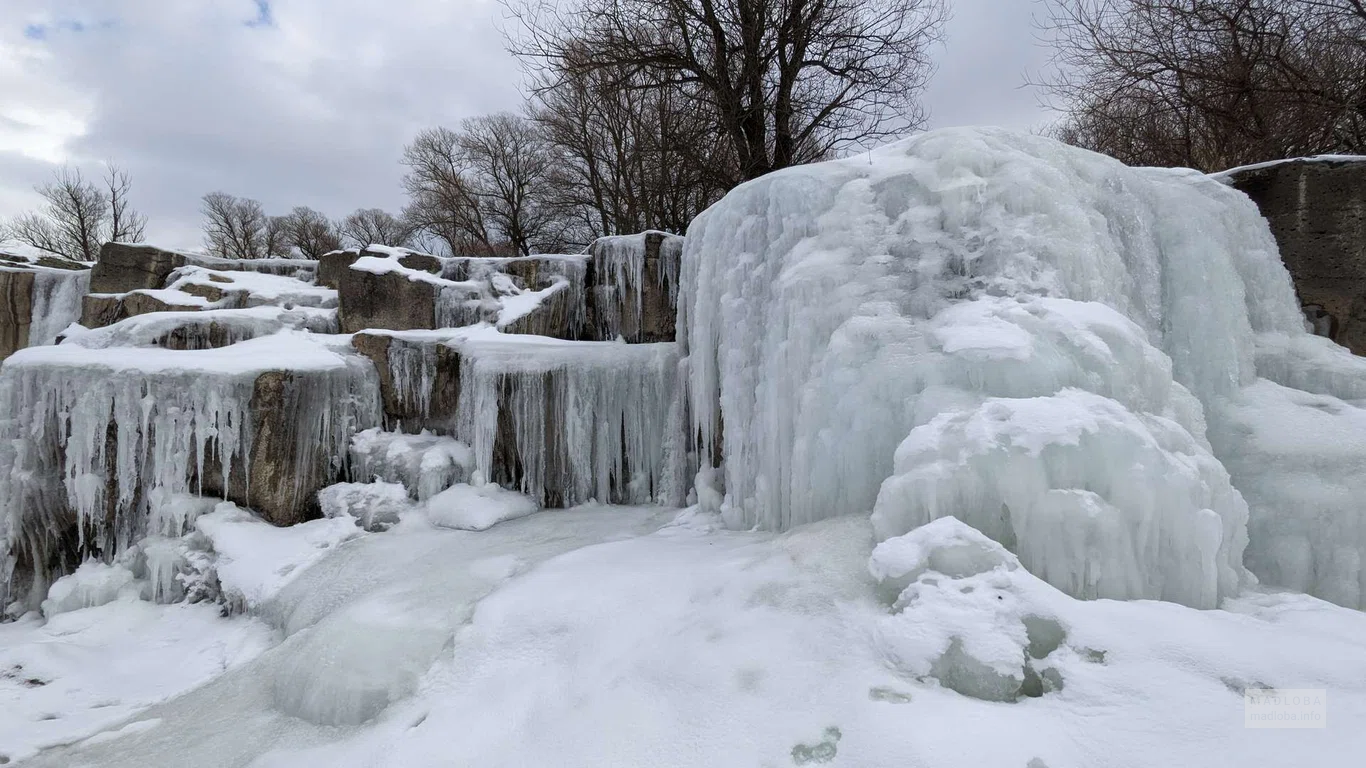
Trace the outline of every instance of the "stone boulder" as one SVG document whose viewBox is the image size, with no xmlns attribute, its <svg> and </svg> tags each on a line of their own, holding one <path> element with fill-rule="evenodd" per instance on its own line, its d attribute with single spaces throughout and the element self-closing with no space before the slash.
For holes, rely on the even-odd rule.
<svg viewBox="0 0 1366 768">
<path fill-rule="evenodd" d="M 391 429 L 416 433 L 425 429 L 451 435 L 455 428 L 459 392 L 460 356 L 454 347 L 434 340 L 411 338 L 404 334 L 369 331 L 356 333 L 352 338 L 353 349 L 374 363 L 378 375 L 381 398 L 386 425 Z"/>
<path fill-rule="evenodd" d="M 441 277 L 442 263 L 438 257 L 397 249 L 372 247 L 356 253 L 357 257 L 346 270 L 339 283 L 340 325 L 343 333 L 353 333 L 368 329 L 409 330 L 458 327 L 497 319 L 498 303 L 491 300 L 486 284 L 474 281 L 453 281 Z"/>
<path fill-rule="evenodd" d="M 101 249 L 101 254 L 92 271 L 91 292 L 104 294 L 125 293 L 138 289 L 158 289 L 163 287 L 172 272 L 188 263 L 189 255 L 144 244 L 116 243 L 106 243 Z"/>
<path fill-rule="evenodd" d="M 88 328 L 103 328 L 130 317 L 157 312 L 169 312 L 200 311 L 214 306 L 213 302 L 203 297 L 186 292 L 161 290 L 139 290 L 121 294 L 89 294 L 83 297 L 80 324 Z"/>
<path fill-rule="evenodd" d="M 349 268 L 360 256 L 360 251 L 356 249 L 348 249 L 329 252 L 320 257 L 317 268 L 317 284 L 337 291 Z"/>
<path fill-rule="evenodd" d="M 673 341 L 675 337 L 677 291 L 684 238 L 658 231 L 600 238 L 592 244 L 587 276 L 588 313 L 595 340 L 609 341 L 620 337 L 629 343 L 652 343 Z"/>
<path fill-rule="evenodd" d="M 1253 166 L 1221 174 L 1231 185 L 1248 195 L 1257 205 L 1270 226 L 1307 317 L 1316 332 L 1329 337 L 1359 355 L 1366 354 L 1366 160 L 1315 158 Z"/>
<path fill-rule="evenodd" d="M 100 257 L 93 268 L 90 291 L 96 293 L 123 293 L 140 289 L 158 289 L 164 287 L 173 272 L 188 265 L 198 266 L 221 271 L 246 271 L 314 279 L 318 266 L 317 262 L 305 259 L 272 259 L 234 260 L 164 249 L 145 244 L 107 243 L 101 248 Z"/>
<path fill-rule="evenodd" d="M 28 346 L 30 328 L 32 320 L 32 298 L 34 274 L 31 270 L 11 269 L 0 269 L 0 360 L 4 359 L 18 350 Z"/>
</svg>

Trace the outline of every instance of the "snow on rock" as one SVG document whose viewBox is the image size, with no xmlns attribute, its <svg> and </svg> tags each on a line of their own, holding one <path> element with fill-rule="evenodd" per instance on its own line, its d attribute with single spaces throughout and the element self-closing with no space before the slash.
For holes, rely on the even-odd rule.
<svg viewBox="0 0 1366 768">
<path fill-rule="evenodd" d="M 175 270 L 170 277 L 166 288 L 180 291 L 195 290 L 203 292 L 209 297 L 220 296 L 228 298 L 234 306 L 248 307 L 267 306 L 334 308 L 338 305 L 338 291 L 299 280 L 294 277 L 247 271 L 220 271 L 192 265 L 188 265 Z"/>
<path fill-rule="evenodd" d="M 891 601 L 893 615 L 884 621 L 882 637 L 889 660 L 902 674 L 915 679 L 933 678 L 950 690 L 986 701 L 1015 701 L 1021 696 L 1036 696 L 1063 688 L 1061 673 L 1041 663 L 1062 646 L 1067 634 L 1059 622 L 1031 599 L 1036 583 L 1018 572 L 1019 562 L 999 544 L 954 518 L 944 517 L 902 536 L 886 539 L 874 549 L 868 567 Z"/>
<path fill-rule="evenodd" d="M 30 583 L 30 601 L 63 571 L 48 573 L 49 564 L 94 551 L 109 559 L 151 532 L 180 536 L 184 531 L 150 531 L 154 503 L 164 495 L 196 492 L 209 487 L 250 503 L 275 522 L 291 522 L 301 516 L 315 491 L 338 473 L 351 435 L 380 421 L 373 368 L 343 345 L 298 332 L 285 332 L 219 349 L 179 352 L 155 349 L 89 349 L 68 344 L 24 350 L 6 361 L 0 378 L 0 504 L 0 546 L 9 559 L 0 590 Z"/>
<path fill-rule="evenodd" d="M 318 492 L 319 503 L 324 516 L 328 518 L 350 518 L 367 531 L 382 531 L 399 522 L 400 516 L 412 507 L 406 488 L 402 484 L 379 481 L 370 483 L 340 483 L 329 486 Z"/>
<path fill-rule="evenodd" d="M 66 333 L 64 343 L 91 348 L 160 346 L 174 349 L 189 350 L 217 348 L 286 330 L 300 330 L 328 334 L 337 332 L 336 310 L 301 306 L 289 309 L 272 305 L 238 309 L 212 309 L 184 312 L 158 312 L 136 315 L 104 327 L 93 329 L 78 327 Z"/>
<path fill-rule="evenodd" d="M 360 432 L 352 437 L 350 451 L 352 479 L 359 481 L 381 481 L 401 484 L 410 496 L 421 503 L 467 477 L 474 464 L 473 454 L 469 446 L 453 438 L 424 432 L 416 435 L 382 431 L 378 427 Z"/>
<path fill-rule="evenodd" d="M 426 503 L 426 514 L 431 523 L 439 527 L 475 531 L 485 530 L 499 523 L 532 514 L 540 509 L 535 500 L 528 496 L 491 483 L 476 485 L 460 483 L 428 499 Z"/>
<path fill-rule="evenodd" d="M 136 578 L 132 571 L 120 564 L 108 564 L 96 561 L 86 561 L 73 573 L 59 579 L 53 583 L 41 607 L 44 616 L 50 618 L 59 614 L 102 605 L 121 599 L 139 599 L 141 589 L 135 584 Z"/>
<path fill-rule="evenodd" d="M 308 566 L 325 556 L 329 550 L 362 534 L 354 519 L 347 516 L 320 519 L 283 528 L 272 526 L 253 513 L 226 501 L 195 521 L 195 530 L 207 539 L 215 556 L 214 567 L 225 601 L 239 609 L 258 610 Z"/>
<path fill-rule="evenodd" d="M 678 327 L 689 383 L 689 406 L 702 451 L 724 458 L 727 523 L 781 529 L 835 515 L 877 510 L 881 537 L 897 535 L 936 516 L 957 515 L 1002 541 L 1051 582 L 1075 594 L 1166 598 L 1209 608 L 1249 579 L 1242 564 L 1246 477 L 1273 469 L 1278 458 L 1233 440 L 1216 440 L 1259 375 L 1286 377 L 1285 366 L 1261 371 L 1260 342 L 1279 337 L 1301 352 L 1294 377 L 1344 401 L 1333 418 L 1343 430 L 1356 419 L 1346 351 L 1303 347 L 1304 322 L 1266 223 L 1244 195 L 1192 171 L 1136 168 L 1044 138 L 994 129 L 949 129 L 925 133 L 856 158 L 788 169 L 740 186 L 694 221 L 684 247 Z M 1276 497 L 1248 493 L 1253 520 L 1311 510 L 1359 530 L 1363 511 L 1297 487 Z M 1343 463 L 1362 460 L 1354 443 L 1336 447 Z M 1277 582 L 1276 570 L 1249 559 L 1257 574 Z M 1344 573 L 1361 573 L 1338 555 Z"/>
</svg>

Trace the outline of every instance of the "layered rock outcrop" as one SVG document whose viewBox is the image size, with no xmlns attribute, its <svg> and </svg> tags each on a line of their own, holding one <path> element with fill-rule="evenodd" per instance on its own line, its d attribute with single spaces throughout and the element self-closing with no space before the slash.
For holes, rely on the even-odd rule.
<svg viewBox="0 0 1366 768">
<path fill-rule="evenodd" d="M 1309 322 L 1317 335 L 1325 335 L 1359 355 L 1366 355 L 1366 158 L 1328 157 L 1270 163 L 1226 172 L 1222 177 L 1253 200 L 1268 221 Z"/>
</svg>

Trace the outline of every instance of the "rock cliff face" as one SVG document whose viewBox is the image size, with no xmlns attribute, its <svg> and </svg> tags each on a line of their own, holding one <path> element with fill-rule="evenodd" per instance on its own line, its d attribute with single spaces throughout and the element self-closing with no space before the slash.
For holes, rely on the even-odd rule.
<svg viewBox="0 0 1366 768">
<path fill-rule="evenodd" d="M 1233 170 L 1223 175 L 1231 184 L 1251 197 L 1269 223 L 1308 320 L 1317 334 L 1326 336 L 1360 355 L 1366 355 L 1366 160 L 1315 158 L 1274 163 Z"/>
<path fill-rule="evenodd" d="M 0 361 L 26 346 L 52 343 L 65 327 L 79 318 L 81 296 L 88 290 L 90 271 L 87 265 L 49 256 L 7 254 L 0 250 Z"/>
<path fill-rule="evenodd" d="M 427 458 L 406 469 L 418 498 L 431 497 L 460 479 L 498 483 L 526 493 L 544 507 L 573 506 L 592 499 L 624 503 L 681 502 L 686 471 L 674 344 L 652 343 L 672 338 L 680 237 L 652 234 L 605 239 L 585 255 L 452 259 L 379 246 L 329 253 L 316 266 L 291 260 L 232 262 L 141 245 L 108 244 L 93 271 L 85 270 L 63 319 L 49 312 L 43 267 L 0 267 L 0 350 L 53 342 L 79 312 L 82 327 L 71 327 L 59 345 L 19 352 L 0 371 L 0 555 L 14 576 L 0 586 L 0 608 L 12 598 L 36 605 L 49 583 L 89 557 L 114 559 L 146 535 L 180 536 L 193 526 L 192 495 L 231 500 L 275 525 L 291 525 L 319 516 L 319 490 L 362 472 L 404 461 L 357 452 L 353 437 L 371 446 L 435 445 L 449 461 L 437 467 Z M 360 468 L 348 466 L 353 454 L 364 456 Z"/>
</svg>

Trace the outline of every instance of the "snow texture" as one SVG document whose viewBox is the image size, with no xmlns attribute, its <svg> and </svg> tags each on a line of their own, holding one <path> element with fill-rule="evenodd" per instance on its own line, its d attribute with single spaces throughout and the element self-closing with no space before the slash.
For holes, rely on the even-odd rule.
<svg viewBox="0 0 1366 768">
<path fill-rule="evenodd" d="M 167 289 L 181 291 L 190 286 L 204 286 L 219 289 L 230 295 L 237 293 L 243 294 L 239 305 L 247 307 L 266 306 L 334 308 L 338 306 L 338 291 L 315 285 L 291 277 L 251 271 L 217 271 L 192 265 L 177 269 L 168 280 Z"/>
<path fill-rule="evenodd" d="M 595 508 L 541 512 L 476 533 L 423 527 L 420 517 L 334 548 L 277 593 L 268 612 L 283 642 L 202 687 L 126 721 L 109 722 L 118 739 L 54 749 L 30 765 L 138 768 L 149 765 L 244 766 L 548 766 L 586 768 L 729 766 L 876 766 L 1112 768 L 1273 764 L 1349 766 L 1364 745 L 1360 729 L 1345 726 L 1366 718 L 1366 658 L 1359 649 L 1366 616 L 1300 594 L 1251 592 L 1207 612 L 1160 601 L 1074 600 L 1029 574 L 1002 547 L 958 521 L 945 519 L 876 547 L 868 519 L 849 515 L 778 533 L 721 530 L 694 512 L 673 524 L 659 510 Z M 1263 686 L 1328 688 L 1328 725 L 1307 738 L 1242 727 L 1245 689 Z"/>
<path fill-rule="evenodd" d="M 324 516 L 328 518 L 350 518 L 367 531 L 383 531 L 399 522 L 400 516 L 412 507 L 406 488 L 401 484 L 378 481 L 370 483 L 340 483 L 321 489 L 318 493 L 319 504 Z"/>
<path fill-rule="evenodd" d="M 0 492 L 0 598 L 8 590 L 11 571 L 22 547 L 38 571 L 29 600 L 45 591 L 49 575 L 42 571 L 70 513 L 75 513 L 81 550 L 98 550 L 109 559 L 150 533 L 178 536 L 185 530 L 153 530 L 156 502 L 167 495 L 199 492 L 206 465 L 216 461 L 221 478 L 231 478 L 234 466 L 248 471 L 254 430 L 251 408 L 256 379 L 265 372 L 282 369 L 309 382 L 310 395 L 295 404 L 296 421 L 286 427 L 300 456 L 321 450 L 334 457 L 345 456 L 351 434 L 380 422 L 376 377 L 369 362 L 316 335 L 290 331 L 218 349 L 196 351 L 92 349 L 67 344 L 22 350 L 6 360 L 0 378 Z"/>
<path fill-rule="evenodd" d="M 195 521 L 195 530 L 207 539 L 215 556 L 214 567 L 225 601 L 239 610 L 259 610 L 308 567 L 326 555 L 330 549 L 361 535 L 363 531 L 352 518 L 346 516 L 321 519 L 283 528 L 270 525 L 251 512 L 224 501 Z"/>
<path fill-rule="evenodd" d="M 684 247 L 678 327 L 689 383 L 689 408 L 704 456 L 718 444 L 725 471 L 725 520 L 734 527 L 788 528 L 825 517 L 874 510 L 880 537 L 896 536 L 937 516 L 955 515 L 1003 542 L 1054 584 L 1076 595 L 1163 598 L 1209 608 L 1252 578 L 1243 570 L 1243 546 L 1258 577 L 1362 606 L 1361 590 L 1328 585 L 1363 583 L 1363 509 L 1347 491 L 1324 493 L 1364 467 L 1360 440 L 1321 440 L 1312 457 L 1297 446 L 1232 437 L 1259 416 L 1250 399 L 1275 410 L 1279 433 L 1359 435 L 1361 385 L 1348 351 L 1311 341 L 1268 226 L 1245 195 L 1194 171 L 1136 168 L 1044 138 L 991 129 L 949 129 L 926 133 L 855 158 L 788 169 L 738 187 L 693 222 Z M 1318 408 L 1296 407 L 1294 392 L 1267 390 L 1259 376 L 1310 388 L 1324 399 Z M 1311 430 L 1311 410 L 1334 430 Z M 1250 514 L 1252 542 L 1242 534 Z"/>
<path fill-rule="evenodd" d="M 532 514 L 539 508 L 535 500 L 526 495 L 505 489 L 493 483 L 474 485 L 460 483 L 429 499 L 426 504 L 427 517 L 432 524 L 444 528 L 473 531 L 485 530 L 499 523 Z"/>
<path fill-rule="evenodd" d="M 174 336 L 184 349 L 195 350 L 224 346 L 290 329 L 325 334 L 337 333 L 338 327 L 336 310 L 310 307 L 283 308 L 271 305 L 239 309 L 212 309 L 201 311 L 155 312 L 130 317 L 103 328 L 89 329 L 78 326 L 67 333 L 63 343 L 92 348 L 165 346 L 168 338 Z"/>
</svg>

